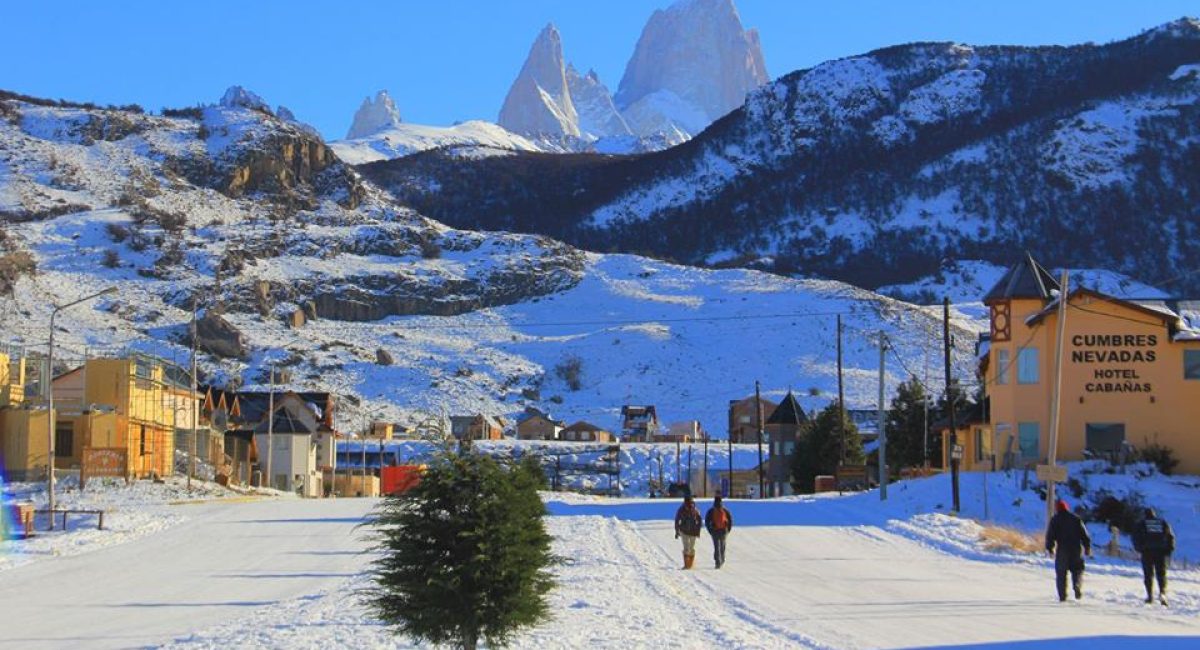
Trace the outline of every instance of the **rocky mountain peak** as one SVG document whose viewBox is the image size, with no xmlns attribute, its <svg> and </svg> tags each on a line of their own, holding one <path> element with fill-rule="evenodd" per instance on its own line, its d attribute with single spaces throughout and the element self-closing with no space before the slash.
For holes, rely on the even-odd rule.
<svg viewBox="0 0 1200 650">
<path fill-rule="evenodd" d="M 578 127 L 581 133 L 591 138 L 601 138 L 613 136 L 630 136 L 634 134 L 614 104 L 610 91 L 601 81 L 597 73 L 590 69 L 586 75 L 580 75 L 573 65 L 568 64 L 566 71 L 569 92 L 578 116 Z"/>
<path fill-rule="evenodd" d="M 499 124 L 509 130 L 520 134 L 556 136 L 579 136 L 578 116 L 571 98 L 562 51 L 561 37 L 556 27 L 551 23 L 543 29 L 535 40 L 523 66 L 507 95 L 499 115 Z"/>
<path fill-rule="evenodd" d="M 257 94 L 239 85 L 233 85 L 226 90 L 219 102 L 220 106 L 231 108 L 246 108 L 260 111 L 271 114 L 271 109 L 265 100 Z"/>
<path fill-rule="evenodd" d="M 368 136 L 399 125 L 402 121 L 400 113 L 395 103 L 386 90 L 379 90 L 374 98 L 366 97 L 355 114 L 346 139 L 354 139 Z"/>
<path fill-rule="evenodd" d="M 733 0 L 683 0 L 666 9 L 656 11 L 646 24 L 620 83 L 614 102 L 635 132 L 643 133 L 660 131 L 671 123 L 694 135 L 713 121 L 742 105 L 746 94 L 769 81 L 757 31 L 744 29 Z"/>
</svg>

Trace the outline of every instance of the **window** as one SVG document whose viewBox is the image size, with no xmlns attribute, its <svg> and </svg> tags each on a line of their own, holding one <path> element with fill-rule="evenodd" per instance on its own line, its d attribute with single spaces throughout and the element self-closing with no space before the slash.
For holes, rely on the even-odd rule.
<svg viewBox="0 0 1200 650">
<path fill-rule="evenodd" d="M 1018 424 L 1018 437 L 1020 456 L 1025 459 L 1034 459 L 1039 457 L 1039 423 L 1035 422 L 1023 422 Z"/>
<path fill-rule="evenodd" d="M 1123 423 L 1087 423 L 1086 428 L 1086 448 L 1095 452 L 1110 453 L 1118 453 L 1125 439 L 1125 427 Z"/>
<path fill-rule="evenodd" d="M 1200 350 L 1184 350 L 1184 378 L 1190 380 L 1200 380 Z"/>
<path fill-rule="evenodd" d="M 747 415 L 742 415 L 738 417 L 739 424 L 749 424 L 751 421 L 751 416 Z"/>
<path fill-rule="evenodd" d="M 1039 380 L 1038 352 L 1038 348 L 1019 348 L 1017 358 L 1017 380 L 1019 384 L 1037 384 Z"/>
<path fill-rule="evenodd" d="M 991 451 L 988 436 L 983 428 L 975 427 L 974 432 L 975 462 L 981 462 L 985 460 L 989 457 Z"/>
<path fill-rule="evenodd" d="M 73 425 L 69 423 L 56 423 L 55 436 L 55 458 L 68 457 L 73 456 Z"/>
<path fill-rule="evenodd" d="M 140 455 L 144 456 L 147 452 L 146 437 L 146 429 L 144 425 L 140 425 L 140 438 L 139 447 Z"/>
<path fill-rule="evenodd" d="M 783 443 L 784 449 L 784 455 L 790 455 L 794 454 L 795 442 L 791 441 Z"/>
<path fill-rule="evenodd" d="M 1010 355 L 1009 350 L 997 350 L 996 361 L 996 384 L 1001 385 L 1009 384 L 1009 377 Z"/>
</svg>

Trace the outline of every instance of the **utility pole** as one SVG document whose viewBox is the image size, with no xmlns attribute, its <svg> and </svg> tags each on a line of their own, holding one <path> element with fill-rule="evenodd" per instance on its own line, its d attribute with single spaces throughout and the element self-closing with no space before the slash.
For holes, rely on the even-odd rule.
<svg viewBox="0 0 1200 650">
<path fill-rule="evenodd" d="M 924 347 L 923 362 L 924 366 L 923 371 L 923 438 L 923 456 L 925 469 L 929 468 L 930 464 L 929 445 L 929 423 L 928 419 L 929 411 L 929 402 L 931 397 L 928 393 L 929 379 L 929 348 L 927 343 Z"/>
<path fill-rule="evenodd" d="M 732 496 L 733 474 L 733 461 L 732 438 L 732 430 L 727 438 L 728 450 L 727 460 L 728 462 L 728 496 Z"/>
<path fill-rule="evenodd" d="M 837 330 L 836 334 L 837 342 L 837 364 L 838 386 L 838 402 L 839 420 L 838 424 L 839 438 L 839 465 L 845 464 L 846 455 L 845 446 L 845 419 L 843 374 L 842 349 L 842 324 L 841 315 L 837 314 Z"/>
<path fill-rule="evenodd" d="M 763 463 L 763 439 L 764 435 L 763 422 L 763 417 L 760 394 L 760 382 L 756 380 L 755 385 L 755 398 L 756 418 L 758 458 L 759 499 L 764 498 L 765 494 L 765 485 Z"/>
<path fill-rule="evenodd" d="M 197 298 L 194 296 L 192 308 L 191 333 L 191 355 L 190 359 L 191 373 L 191 391 L 192 413 L 191 441 L 189 457 L 189 468 L 187 480 L 187 491 L 192 491 L 192 477 L 195 472 L 195 465 L 198 411 L 197 404 L 197 394 L 198 390 L 196 353 L 197 343 Z"/>
<path fill-rule="evenodd" d="M 887 501 L 887 490 L 889 475 L 886 452 L 887 442 L 887 435 L 885 427 L 885 408 L 884 404 L 885 394 L 885 353 L 888 348 L 886 335 L 881 329 L 880 334 L 879 350 L 880 356 L 878 391 L 878 417 L 879 451 L 880 495 L 881 501 Z"/>
<path fill-rule="evenodd" d="M 676 437 L 676 482 L 677 484 L 681 482 L 681 439 L 678 437 Z"/>
<path fill-rule="evenodd" d="M 275 372 L 273 363 L 270 367 L 270 382 L 268 416 L 268 446 L 267 463 L 266 467 L 267 471 L 267 486 L 274 489 L 273 478 L 273 437 L 274 403 Z"/>
<path fill-rule="evenodd" d="M 950 461 L 951 471 L 953 512 L 960 513 L 959 468 L 959 460 L 955 452 L 958 443 L 957 432 L 955 394 L 952 382 L 951 357 L 951 349 L 949 329 L 949 299 L 947 295 L 943 302 L 943 333 L 944 355 L 944 370 L 950 426 L 950 439 L 947 450 L 951 457 Z"/>
<path fill-rule="evenodd" d="M 708 435 L 706 431 L 703 435 L 704 461 L 704 469 L 702 481 L 702 490 L 704 498 L 708 496 L 707 486 L 708 466 Z"/>
<path fill-rule="evenodd" d="M 1067 302 L 1069 294 L 1068 287 L 1069 278 L 1068 271 L 1064 269 L 1061 278 L 1057 319 L 1058 319 L 1055 352 L 1055 372 L 1053 396 L 1051 407 L 1050 437 L 1048 455 L 1048 465 L 1052 468 L 1056 466 L 1056 460 L 1059 431 L 1059 423 L 1061 411 L 1061 393 L 1063 354 L 1063 347 Z M 1047 479 L 1047 523 L 1054 513 L 1056 484 L 1052 477 Z"/>
</svg>

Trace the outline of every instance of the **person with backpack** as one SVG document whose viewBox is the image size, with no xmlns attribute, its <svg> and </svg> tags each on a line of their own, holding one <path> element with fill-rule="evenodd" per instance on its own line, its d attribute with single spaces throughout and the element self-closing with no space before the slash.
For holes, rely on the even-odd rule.
<svg viewBox="0 0 1200 650">
<path fill-rule="evenodd" d="M 1047 553 L 1053 553 L 1055 557 L 1056 585 L 1060 602 L 1065 601 L 1067 596 L 1066 585 L 1067 573 L 1071 574 L 1074 595 L 1077 600 L 1082 597 L 1082 577 L 1085 567 L 1082 554 L 1092 555 L 1090 537 L 1082 520 L 1069 510 L 1067 503 L 1060 499 L 1055 504 L 1056 512 L 1051 519 L 1046 532 L 1045 545 Z"/>
<path fill-rule="evenodd" d="M 731 514 L 723 505 L 722 496 L 715 496 L 713 506 L 706 512 L 704 523 L 706 528 L 713 540 L 715 568 L 720 569 L 725 562 L 726 546 L 726 538 L 733 526 L 733 518 Z"/>
<path fill-rule="evenodd" d="M 1134 529 L 1131 536 L 1134 548 L 1141 556 L 1146 594 L 1146 603 L 1153 603 L 1153 583 L 1156 576 L 1159 589 L 1159 600 L 1162 605 L 1167 605 L 1165 592 L 1167 584 L 1166 571 L 1170 556 L 1175 551 L 1175 536 L 1168 522 L 1158 516 L 1152 508 L 1146 508 L 1144 517 Z"/>
<path fill-rule="evenodd" d="M 675 517 L 675 539 L 683 538 L 683 556 L 684 562 L 683 569 L 687 570 L 693 567 L 695 552 L 695 545 L 701 533 L 702 525 L 701 516 L 691 495 L 686 495 L 683 503 L 677 511 Z"/>
</svg>

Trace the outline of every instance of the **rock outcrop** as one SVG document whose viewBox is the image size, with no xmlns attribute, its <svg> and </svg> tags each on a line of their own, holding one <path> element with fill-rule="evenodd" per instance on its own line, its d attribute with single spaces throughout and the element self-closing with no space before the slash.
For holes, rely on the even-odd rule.
<svg viewBox="0 0 1200 650">
<path fill-rule="evenodd" d="M 202 350 L 221 357 L 235 359 L 247 359 L 249 350 L 246 339 L 243 333 L 217 313 L 209 311 L 196 321 L 195 334 L 197 345 Z"/>
<path fill-rule="evenodd" d="M 263 112 L 268 114 L 272 114 L 268 104 L 261 96 L 238 85 L 235 85 L 228 88 L 220 100 L 218 105 L 228 108 L 246 108 Z"/>
<path fill-rule="evenodd" d="M 519 74 L 507 95 L 499 115 L 499 125 L 511 131 L 524 135 L 558 137 L 564 136 L 579 137 L 578 117 L 568 86 L 560 35 L 553 23 L 544 28 L 535 41 Z"/>
<path fill-rule="evenodd" d="M 742 105 L 747 93 L 769 82 L 757 32 L 744 29 L 732 0 L 683 0 L 664 10 L 656 11 L 647 22 L 620 83 L 615 101 L 633 130 L 641 135 L 659 133 L 673 125 L 693 135 L 704 129 L 708 124 Z"/>
<path fill-rule="evenodd" d="M 397 126 L 402 123 L 401 115 L 393 100 L 386 90 L 381 90 L 376 93 L 374 100 L 369 97 L 365 98 L 355 114 L 346 138 L 351 139 L 366 137 Z"/>
</svg>

